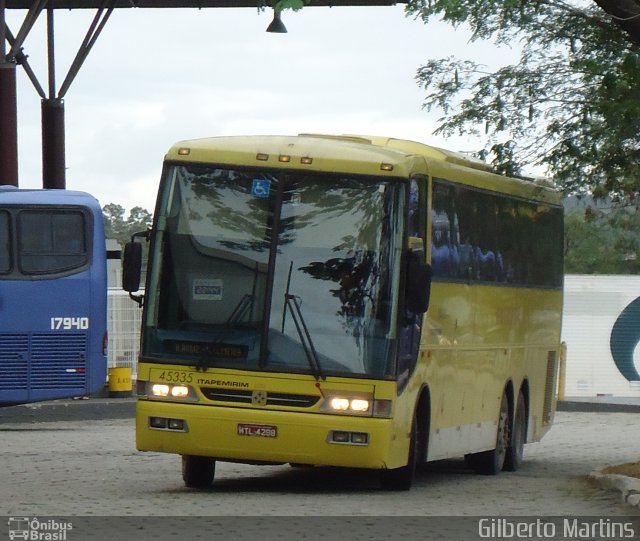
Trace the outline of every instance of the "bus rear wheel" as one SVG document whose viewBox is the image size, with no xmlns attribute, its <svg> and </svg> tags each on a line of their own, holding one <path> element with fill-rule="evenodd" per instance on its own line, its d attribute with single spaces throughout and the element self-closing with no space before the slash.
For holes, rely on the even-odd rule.
<svg viewBox="0 0 640 541">
<path fill-rule="evenodd" d="M 207 457 L 188 455 L 182 455 L 182 475 L 185 485 L 190 488 L 208 488 L 213 482 L 215 474 L 215 460 L 211 458 Z"/>
<path fill-rule="evenodd" d="M 498 422 L 495 448 L 489 451 L 480 452 L 466 455 L 465 459 L 467 463 L 476 473 L 484 475 L 497 475 L 504 467 L 509 441 L 509 408 L 506 395 L 503 394 Z"/>
<path fill-rule="evenodd" d="M 518 397 L 509 445 L 506 455 L 504 469 L 507 471 L 514 471 L 518 470 L 522 463 L 524 456 L 524 447 L 526 436 L 526 432 L 527 416 L 524 396 L 521 391 Z"/>
</svg>

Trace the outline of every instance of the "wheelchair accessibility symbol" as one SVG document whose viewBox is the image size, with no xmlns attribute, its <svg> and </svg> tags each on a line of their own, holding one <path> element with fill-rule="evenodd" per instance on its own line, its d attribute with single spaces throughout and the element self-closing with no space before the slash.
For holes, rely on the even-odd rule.
<svg viewBox="0 0 640 541">
<path fill-rule="evenodd" d="M 270 187 L 271 181 L 263 179 L 254 179 L 252 185 L 252 190 L 251 192 L 254 197 L 261 198 L 268 198 L 270 193 Z"/>
</svg>

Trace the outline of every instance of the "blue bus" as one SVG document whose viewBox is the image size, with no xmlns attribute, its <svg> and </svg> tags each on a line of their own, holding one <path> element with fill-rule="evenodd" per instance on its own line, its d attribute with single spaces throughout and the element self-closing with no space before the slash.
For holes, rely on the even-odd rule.
<svg viewBox="0 0 640 541">
<path fill-rule="evenodd" d="M 107 365 L 107 279 L 105 239 L 101 208 L 97 200 L 86 193 L 64 190 L 28 190 L 0 185 L 0 406 L 88 395 L 98 391 L 105 386 Z"/>
</svg>

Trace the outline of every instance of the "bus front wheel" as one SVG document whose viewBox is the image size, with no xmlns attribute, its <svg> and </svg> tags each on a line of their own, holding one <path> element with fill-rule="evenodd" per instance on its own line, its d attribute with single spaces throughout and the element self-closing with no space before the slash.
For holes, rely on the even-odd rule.
<svg viewBox="0 0 640 541">
<path fill-rule="evenodd" d="M 182 475 L 185 485 L 190 488 L 208 488 L 213 482 L 215 474 L 215 460 L 211 458 L 207 457 L 188 455 L 182 455 Z"/>
<path fill-rule="evenodd" d="M 411 489 L 415 475 L 417 463 L 418 433 L 416 419 L 414 418 L 412 425 L 409 445 L 409 449 L 407 465 L 396 469 L 385 469 L 380 471 L 380 482 L 381 486 L 384 490 L 395 491 L 406 491 Z"/>
</svg>

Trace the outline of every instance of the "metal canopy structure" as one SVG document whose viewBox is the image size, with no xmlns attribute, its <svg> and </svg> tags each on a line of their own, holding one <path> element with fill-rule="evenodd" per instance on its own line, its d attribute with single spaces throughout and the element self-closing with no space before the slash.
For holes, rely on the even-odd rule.
<svg viewBox="0 0 640 541">
<path fill-rule="evenodd" d="M 64 97 L 108 20 L 114 9 L 149 8 L 271 8 L 276 0 L 64 0 L 0 0 L 0 185 L 18 185 L 17 105 L 16 76 L 17 65 L 21 65 L 41 99 L 42 127 L 42 164 L 43 188 L 66 189 L 65 155 Z M 58 87 L 55 78 L 55 45 L 54 12 L 61 9 L 90 9 L 97 10 L 73 62 L 62 84 Z M 29 65 L 23 46 L 35 23 L 42 13 L 46 14 L 48 77 L 46 92 Z M 350 0 L 342 1 L 320 0 L 310 0 L 305 4 L 310 7 L 377 6 L 387 6 L 407 3 L 409 0 Z M 5 14 L 8 9 L 22 10 L 26 11 L 23 23 L 15 33 L 8 27 Z"/>
<path fill-rule="evenodd" d="M 107 2 L 115 8 L 240 8 L 246 7 L 261 8 L 270 8 L 274 2 L 262 0 L 144 0 L 116 0 L 112 2 Z M 348 0 L 344 1 L 338 0 L 310 0 L 306 5 L 310 7 L 374 6 L 386 6 L 407 3 L 407 0 Z M 97 0 L 51 0 L 46 6 L 55 9 L 94 9 L 102 7 L 106 2 Z M 31 0 L 5 0 L 7 9 L 30 9 L 35 2 Z"/>
</svg>

